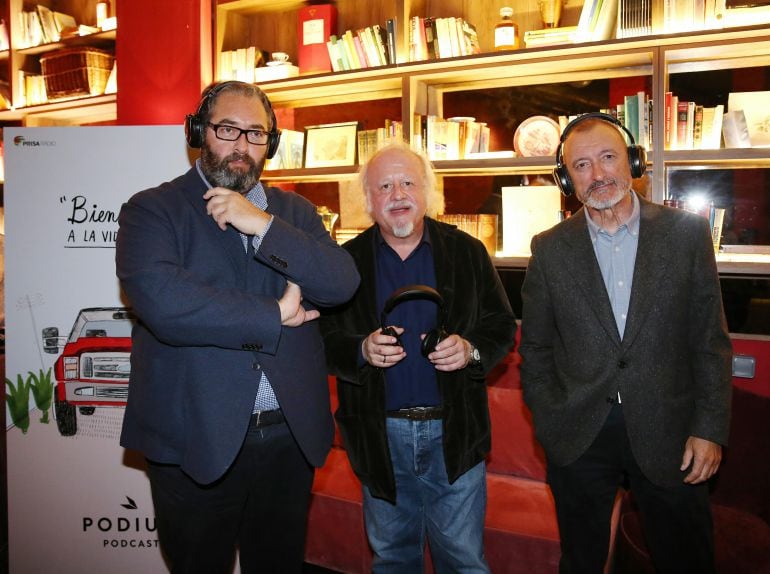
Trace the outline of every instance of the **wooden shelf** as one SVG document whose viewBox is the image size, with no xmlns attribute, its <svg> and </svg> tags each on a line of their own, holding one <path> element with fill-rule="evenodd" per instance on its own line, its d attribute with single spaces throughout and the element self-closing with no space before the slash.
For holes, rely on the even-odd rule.
<svg viewBox="0 0 770 574">
<path fill-rule="evenodd" d="M 29 106 L 12 110 L 6 110 L 0 111 L 0 121 L 16 121 L 25 120 L 28 126 L 65 124 L 69 125 L 113 121 L 117 120 L 117 94 L 109 94 L 98 96 L 61 100 L 33 106 Z"/>
<path fill-rule="evenodd" d="M 719 273 L 723 275 L 747 275 L 766 276 L 770 275 L 770 249 L 765 253 L 740 253 L 736 252 L 743 246 L 727 246 L 732 251 L 728 253 L 720 253 L 717 257 L 717 265 Z M 517 256 L 500 256 L 492 258 L 496 268 L 526 269 L 530 256 L 524 255 Z"/>
<path fill-rule="evenodd" d="M 265 171 L 263 179 L 269 182 L 296 182 L 300 183 L 311 182 L 337 181 L 341 179 L 354 179 L 358 172 L 358 166 L 345 166 L 343 167 L 311 168 L 301 169 L 292 169 Z"/>
<path fill-rule="evenodd" d="M 113 47 L 116 39 L 116 30 L 104 31 L 82 36 L 73 36 L 65 38 L 57 42 L 47 43 L 25 48 L 21 48 L 14 50 L 15 53 L 23 55 L 37 55 L 42 54 L 60 49 L 81 46 L 106 47 Z"/>
<path fill-rule="evenodd" d="M 732 166 L 737 166 L 743 168 L 755 167 L 760 168 L 770 168 L 770 148 L 724 148 L 708 150 L 668 150 L 663 153 L 664 162 L 668 166 L 681 166 L 692 165 L 722 168 Z"/>
</svg>

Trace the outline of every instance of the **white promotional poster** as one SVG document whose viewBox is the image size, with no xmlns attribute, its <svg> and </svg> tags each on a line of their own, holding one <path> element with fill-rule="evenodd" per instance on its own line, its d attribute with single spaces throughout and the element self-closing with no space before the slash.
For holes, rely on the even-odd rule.
<svg viewBox="0 0 770 574">
<path fill-rule="evenodd" d="M 192 166 L 182 126 L 127 127 L 5 128 L 4 133 L 5 163 L 5 284 L 8 505 L 10 573 L 19 574 L 94 572 L 128 573 L 165 571 L 160 551 L 150 491 L 141 456 L 119 447 L 119 436 L 128 390 L 131 321 L 115 275 L 115 245 L 120 207 L 133 193 L 179 176 Z"/>
</svg>

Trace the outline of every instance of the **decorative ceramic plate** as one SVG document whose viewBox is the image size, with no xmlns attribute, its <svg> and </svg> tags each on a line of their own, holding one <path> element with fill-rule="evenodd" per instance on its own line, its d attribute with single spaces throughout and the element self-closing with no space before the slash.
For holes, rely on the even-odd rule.
<svg viewBox="0 0 770 574">
<path fill-rule="evenodd" d="M 558 123 L 546 116 L 532 116 L 523 121 L 516 130 L 513 142 L 514 148 L 518 156 L 529 157 L 555 155 L 558 146 L 560 137 L 560 129 Z"/>
</svg>

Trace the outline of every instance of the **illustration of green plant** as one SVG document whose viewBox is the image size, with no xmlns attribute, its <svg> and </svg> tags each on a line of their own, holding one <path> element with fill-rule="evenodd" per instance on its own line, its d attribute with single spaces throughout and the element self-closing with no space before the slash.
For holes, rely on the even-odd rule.
<svg viewBox="0 0 770 574">
<path fill-rule="evenodd" d="M 29 408 L 30 384 L 29 379 L 26 382 L 19 373 L 17 376 L 17 384 L 15 388 L 11 379 L 6 378 L 6 385 L 8 389 L 6 400 L 13 424 L 19 428 L 25 435 L 30 427 Z"/>
<path fill-rule="evenodd" d="M 51 381 L 51 368 L 45 373 L 41 368 L 38 375 L 29 370 L 27 382 L 30 386 L 36 406 L 40 410 L 42 414 L 40 422 L 45 424 L 49 424 L 49 410 L 51 406 L 53 395 L 53 391 L 54 387 Z"/>
</svg>

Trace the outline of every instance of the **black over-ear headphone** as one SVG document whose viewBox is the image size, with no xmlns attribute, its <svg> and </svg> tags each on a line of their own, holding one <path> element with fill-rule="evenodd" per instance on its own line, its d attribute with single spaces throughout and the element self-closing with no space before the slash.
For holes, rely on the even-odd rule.
<svg viewBox="0 0 770 574">
<path fill-rule="evenodd" d="M 203 119 L 207 117 L 212 102 L 219 93 L 230 86 L 245 83 L 237 81 L 224 81 L 213 86 L 205 92 L 195 113 L 187 115 L 185 119 L 185 133 L 188 144 L 191 148 L 201 148 L 205 139 L 207 124 Z M 265 94 L 260 91 L 260 98 L 264 105 L 269 117 L 270 127 L 265 158 L 270 159 L 276 154 L 280 139 L 280 131 L 277 127 L 276 117 L 270 101 Z M 250 84 L 246 84 L 253 88 L 260 89 Z"/>
<path fill-rule="evenodd" d="M 433 301 L 438 305 L 439 315 L 438 326 L 428 332 L 421 343 L 421 354 L 426 357 L 435 350 L 436 345 L 448 335 L 445 328 L 444 301 L 438 290 L 426 285 L 408 285 L 393 292 L 385 303 L 381 316 L 381 326 L 383 334 L 393 336 L 397 339 L 396 345 L 403 346 L 398 335 L 394 329 L 386 326 L 387 315 L 399 304 L 407 300 L 422 299 Z"/>
<path fill-rule="evenodd" d="M 633 136 L 627 128 L 616 118 L 608 114 L 600 112 L 592 112 L 583 114 L 572 120 L 563 130 L 556 153 L 556 166 L 553 171 L 554 178 L 558 186 L 564 195 L 570 197 L 575 191 L 573 183 L 563 162 L 563 146 L 569 132 L 578 124 L 592 118 L 601 120 L 612 124 L 621 129 L 628 137 L 630 143 L 627 147 L 627 154 L 632 178 L 640 178 L 646 171 L 646 152 L 644 147 L 636 144 Z"/>
</svg>

